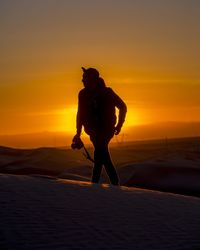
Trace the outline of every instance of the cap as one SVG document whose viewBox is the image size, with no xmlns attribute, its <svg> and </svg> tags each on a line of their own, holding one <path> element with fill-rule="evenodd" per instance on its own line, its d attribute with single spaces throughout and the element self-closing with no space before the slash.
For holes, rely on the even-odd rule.
<svg viewBox="0 0 200 250">
<path fill-rule="evenodd" d="M 82 68 L 83 72 L 90 75 L 94 75 L 93 76 L 98 78 L 99 77 L 99 73 L 98 70 L 94 69 L 96 68 L 91 68 L 85 69 L 83 66 Z"/>
</svg>

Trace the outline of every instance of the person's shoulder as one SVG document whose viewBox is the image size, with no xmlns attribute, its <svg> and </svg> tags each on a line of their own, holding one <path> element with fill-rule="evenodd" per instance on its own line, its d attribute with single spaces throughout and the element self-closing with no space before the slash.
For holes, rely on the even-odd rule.
<svg viewBox="0 0 200 250">
<path fill-rule="evenodd" d="M 115 93 L 111 87 L 106 87 L 106 90 L 108 94 L 112 95 L 116 94 Z"/>
<path fill-rule="evenodd" d="M 113 92 L 112 88 L 110 87 L 105 87 L 105 90 L 108 92 Z"/>
<path fill-rule="evenodd" d="M 79 91 L 79 94 L 82 94 L 86 92 L 86 90 L 87 89 L 83 88 Z"/>
<path fill-rule="evenodd" d="M 86 91 L 86 89 L 84 88 L 80 90 L 78 94 L 79 97 L 81 97 L 85 95 Z"/>
</svg>

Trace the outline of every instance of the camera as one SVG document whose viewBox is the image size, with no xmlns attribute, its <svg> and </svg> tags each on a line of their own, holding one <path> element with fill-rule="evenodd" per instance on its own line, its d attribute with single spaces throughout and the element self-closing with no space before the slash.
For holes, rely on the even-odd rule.
<svg viewBox="0 0 200 250">
<path fill-rule="evenodd" d="M 74 149 L 80 149 L 84 147 L 84 145 L 81 139 L 79 138 L 81 137 L 77 137 L 75 136 L 72 141 L 71 148 Z"/>
</svg>

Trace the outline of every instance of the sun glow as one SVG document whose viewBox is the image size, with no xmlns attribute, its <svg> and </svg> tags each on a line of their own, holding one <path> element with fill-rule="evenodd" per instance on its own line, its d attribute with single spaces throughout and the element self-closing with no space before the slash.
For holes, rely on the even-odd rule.
<svg viewBox="0 0 200 250">
<path fill-rule="evenodd" d="M 126 115 L 126 119 L 124 124 L 124 128 L 129 127 L 136 126 L 141 124 L 141 119 L 139 113 L 135 110 L 129 109 L 129 108 L 128 106 L 128 111 Z"/>
<path fill-rule="evenodd" d="M 74 106 L 60 110 L 57 112 L 58 118 L 58 122 L 57 120 L 58 126 L 54 129 L 57 131 L 62 132 L 66 132 L 72 134 L 74 134 L 76 131 L 76 120 L 77 106 L 74 105 Z"/>
<path fill-rule="evenodd" d="M 76 131 L 76 119 L 77 107 L 76 105 L 72 105 L 74 106 L 57 111 L 57 124 L 58 124 L 56 128 L 53 130 L 61 132 L 66 132 L 72 134 L 74 134 Z M 140 124 L 140 120 L 139 115 L 136 111 L 128 110 L 126 118 L 124 125 L 124 128 L 138 125 Z M 116 113 L 118 117 L 118 110 Z"/>
</svg>

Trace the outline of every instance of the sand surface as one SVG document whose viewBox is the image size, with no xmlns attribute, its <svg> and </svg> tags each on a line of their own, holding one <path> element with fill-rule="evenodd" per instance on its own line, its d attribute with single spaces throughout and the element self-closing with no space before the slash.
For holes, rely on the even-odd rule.
<svg viewBox="0 0 200 250">
<path fill-rule="evenodd" d="M 175 249 L 200 250 L 200 199 L 192 197 L 125 187 L 115 187 L 107 185 L 92 185 L 88 182 L 56 179 L 57 178 L 43 178 L 27 176 L 0 174 L 0 250 L 10 250 L 39 249 L 106 249 L 148 249 L 171 250 Z"/>
</svg>

